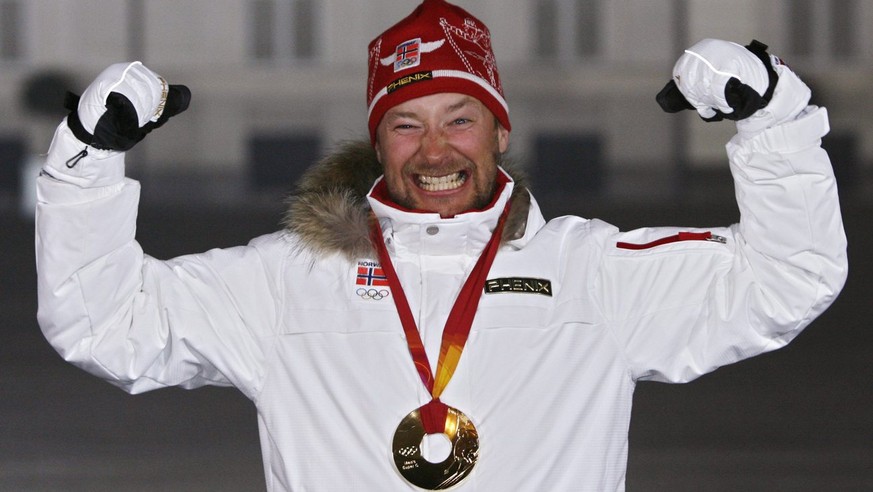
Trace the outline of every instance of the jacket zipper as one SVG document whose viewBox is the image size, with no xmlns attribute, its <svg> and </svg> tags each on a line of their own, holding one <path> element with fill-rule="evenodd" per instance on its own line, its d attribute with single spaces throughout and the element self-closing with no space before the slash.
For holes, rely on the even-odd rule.
<svg viewBox="0 0 873 492">
<path fill-rule="evenodd" d="M 726 238 L 713 234 L 709 231 L 704 232 L 680 232 L 674 235 L 661 238 L 644 244 L 623 242 L 617 242 L 616 247 L 621 249 L 638 250 L 649 249 L 666 244 L 683 241 L 704 241 L 717 242 L 722 244 L 726 244 Z"/>
</svg>

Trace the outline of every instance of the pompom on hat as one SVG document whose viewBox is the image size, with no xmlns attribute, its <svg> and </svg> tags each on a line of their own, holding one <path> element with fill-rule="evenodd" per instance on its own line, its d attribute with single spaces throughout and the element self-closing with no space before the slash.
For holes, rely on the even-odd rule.
<svg viewBox="0 0 873 492">
<path fill-rule="evenodd" d="M 491 45 L 490 31 L 483 23 L 463 9 L 442 0 L 425 0 L 411 14 L 384 32 L 369 44 L 368 82 L 367 90 L 368 122 L 371 142 L 375 143 L 377 126 L 387 110 L 408 100 L 437 93 L 452 92 L 469 95 L 481 101 L 496 117 L 505 129 L 510 130 L 508 110 Z"/>
</svg>

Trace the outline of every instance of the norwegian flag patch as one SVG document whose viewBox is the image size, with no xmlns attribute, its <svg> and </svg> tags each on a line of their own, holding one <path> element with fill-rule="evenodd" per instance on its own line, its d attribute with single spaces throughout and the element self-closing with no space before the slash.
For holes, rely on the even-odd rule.
<svg viewBox="0 0 873 492">
<path fill-rule="evenodd" d="M 420 37 L 403 42 L 396 47 L 394 61 L 394 72 L 418 66 L 420 63 L 421 41 Z"/>
<path fill-rule="evenodd" d="M 363 301 L 369 302 L 374 301 L 379 301 L 390 298 L 391 291 L 387 277 L 379 262 L 369 259 L 360 259 L 357 262 L 354 274 L 354 281 L 352 285 L 352 291 L 356 297 Z"/>
<path fill-rule="evenodd" d="M 359 260 L 357 263 L 357 271 L 355 285 L 360 286 L 389 286 L 388 279 L 379 263 L 371 260 Z"/>
</svg>

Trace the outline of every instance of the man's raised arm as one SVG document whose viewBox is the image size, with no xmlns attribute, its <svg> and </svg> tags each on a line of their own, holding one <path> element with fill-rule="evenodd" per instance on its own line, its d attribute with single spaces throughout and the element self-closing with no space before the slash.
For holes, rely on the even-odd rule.
<svg viewBox="0 0 873 492">
<path fill-rule="evenodd" d="M 45 336 L 62 356 L 107 379 L 119 379 L 118 373 L 90 360 L 98 326 L 107 326 L 121 315 L 117 307 L 133 301 L 129 297 L 140 289 L 142 279 L 143 253 L 134 239 L 139 192 L 139 184 L 124 177 L 124 153 L 172 116 L 187 109 L 191 93 L 185 86 L 171 86 L 161 77 L 138 62 L 114 64 L 102 72 L 80 97 L 68 94 L 67 107 L 72 111 L 57 128 L 42 172 L 37 181 L 36 254 L 38 278 L 39 322 Z"/>
</svg>

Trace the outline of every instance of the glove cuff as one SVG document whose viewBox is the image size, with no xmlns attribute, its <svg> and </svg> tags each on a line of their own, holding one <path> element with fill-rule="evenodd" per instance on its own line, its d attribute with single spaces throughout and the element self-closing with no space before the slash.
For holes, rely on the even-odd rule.
<svg viewBox="0 0 873 492">
<path fill-rule="evenodd" d="M 88 145 L 93 145 L 94 135 L 86 130 L 79 117 L 77 109 L 80 98 L 80 96 L 68 91 L 65 96 L 64 103 L 64 108 L 71 111 L 67 117 L 66 124 L 78 140 Z"/>
<path fill-rule="evenodd" d="M 779 59 L 770 55 L 766 51 L 769 46 L 757 40 L 753 40 L 750 44 L 744 47 L 758 58 L 763 64 L 767 72 L 768 78 L 768 87 L 764 94 L 760 95 L 763 101 L 763 105 L 767 105 L 772 99 L 779 77 L 773 66 L 777 62 L 782 63 Z"/>
<path fill-rule="evenodd" d="M 56 129 L 43 169 L 48 174 L 56 179 L 76 185 L 83 188 L 90 188 L 106 186 L 121 182 L 124 177 L 124 152 L 97 149 L 82 142 L 76 137 L 65 119 Z"/>
<path fill-rule="evenodd" d="M 776 57 L 772 57 L 773 68 L 778 77 L 778 82 L 775 86 L 771 100 L 766 106 L 747 118 L 737 122 L 737 129 L 741 137 L 746 137 L 766 129 L 794 119 L 808 106 L 811 95 L 809 87 L 792 71 Z"/>
</svg>

